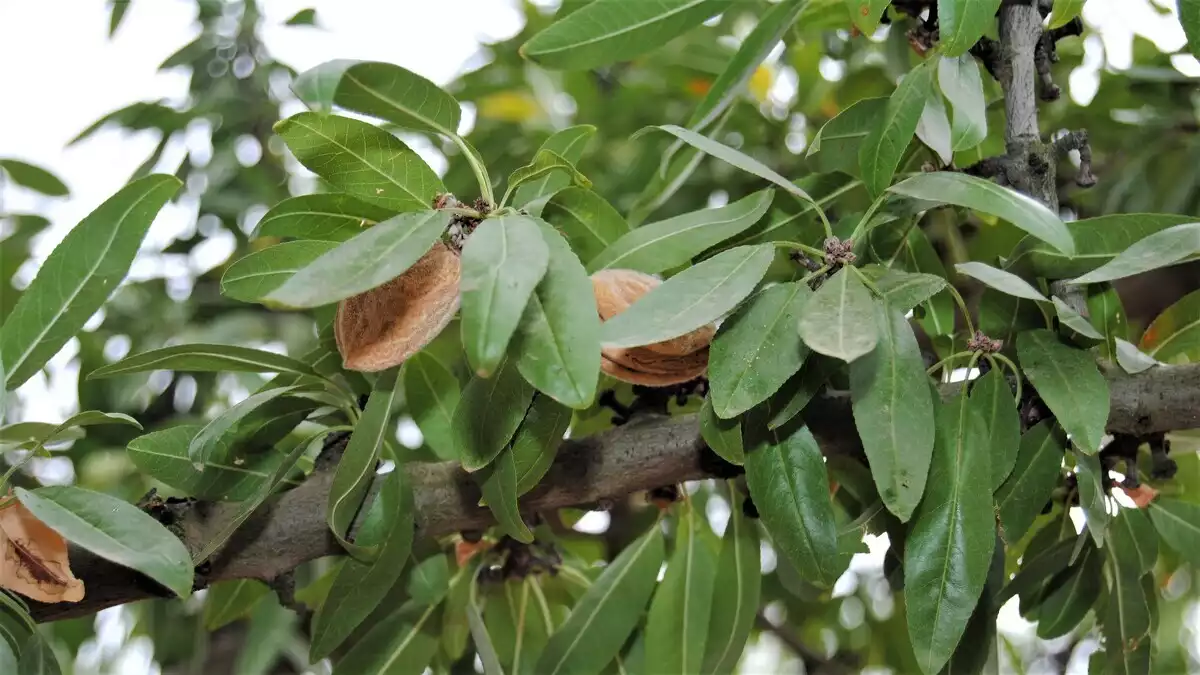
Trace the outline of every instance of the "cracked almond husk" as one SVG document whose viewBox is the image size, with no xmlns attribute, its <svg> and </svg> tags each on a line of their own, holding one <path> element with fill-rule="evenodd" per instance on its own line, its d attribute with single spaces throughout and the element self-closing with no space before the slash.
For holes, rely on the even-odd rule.
<svg viewBox="0 0 1200 675">
<path fill-rule="evenodd" d="M 460 260 L 458 254 L 441 242 L 437 242 L 417 263 L 396 278 L 378 287 L 339 302 L 335 322 L 335 338 L 345 369 L 366 372 L 376 372 L 398 365 L 409 358 L 436 337 L 452 319 L 459 307 Z"/>
<path fill-rule="evenodd" d="M 48 603 L 65 602 L 78 602 L 84 598 L 85 590 L 84 583 L 73 575 L 69 565 L 67 542 L 61 535 L 44 524 L 16 499 L 10 496 L 0 502 L 0 548 L 3 552 L 0 562 L 0 586 L 35 600 Z"/>
<path fill-rule="evenodd" d="M 670 386 L 692 380 L 704 374 L 708 360 L 708 348 L 715 333 L 715 325 L 709 324 L 689 333 L 663 342 L 631 348 L 602 348 L 601 370 L 616 379 L 638 385 L 656 387 Z M 600 319 L 605 321 L 624 311 L 638 299 L 662 283 L 657 277 L 634 270 L 610 269 L 597 272 L 591 276 Z"/>
</svg>

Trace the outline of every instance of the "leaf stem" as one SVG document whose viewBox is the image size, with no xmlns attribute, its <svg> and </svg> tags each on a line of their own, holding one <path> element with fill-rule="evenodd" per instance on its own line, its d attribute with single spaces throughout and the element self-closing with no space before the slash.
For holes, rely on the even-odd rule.
<svg viewBox="0 0 1200 675">
<path fill-rule="evenodd" d="M 471 167 L 481 191 L 481 195 L 486 202 L 490 205 L 495 205 L 495 200 L 491 185 L 490 180 L 485 167 L 478 161 L 472 149 L 466 143 L 462 137 L 455 133 L 450 135 L 451 138 L 460 149 Z"/>
<path fill-rule="evenodd" d="M 828 271 L 830 266 L 825 265 L 820 268 L 803 277 L 800 281 L 803 283 L 807 283 L 812 279 Z"/>
<path fill-rule="evenodd" d="M 976 331 L 971 316 L 964 299 L 952 283 L 947 283 L 946 288 L 951 294 L 963 315 L 965 321 L 967 325 L 969 335 L 973 337 Z"/>
<path fill-rule="evenodd" d="M 927 375 L 931 376 L 940 369 L 943 369 L 946 364 L 950 363 L 954 360 L 965 356 L 969 356 L 973 354 L 973 352 L 965 351 L 961 351 L 952 354 L 943 359 L 927 369 Z"/>
<path fill-rule="evenodd" d="M 798 242 L 786 240 L 778 240 L 771 243 L 777 248 L 793 249 L 801 251 L 805 253 L 816 257 L 821 260 L 825 259 L 825 253 L 817 248 Z"/>
<path fill-rule="evenodd" d="M 994 353 L 986 356 L 993 362 L 993 367 L 995 367 L 995 362 L 998 361 L 1006 367 L 1011 370 L 1016 381 L 1016 390 L 1015 394 L 1018 405 L 1022 399 L 1022 377 L 1015 363 L 1007 357 L 999 353 Z"/>
<path fill-rule="evenodd" d="M 876 198 L 869 207 L 867 211 L 859 221 L 850 237 L 851 241 L 855 241 L 860 237 L 866 235 L 866 229 L 871 219 L 882 205 L 884 200 L 888 193 L 885 191 Z"/>
</svg>

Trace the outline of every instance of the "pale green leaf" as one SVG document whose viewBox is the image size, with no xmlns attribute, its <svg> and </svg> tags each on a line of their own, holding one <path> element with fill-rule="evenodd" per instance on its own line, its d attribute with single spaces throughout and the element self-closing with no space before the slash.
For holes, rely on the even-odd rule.
<svg viewBox="0 0 1200 675">
<path fill-rule="evenodd" d="M 760 549 L 758 532 L 753 522 L 745 517 L 739 505 L 742 495 L 731 487 L 730 492 L 731 514 L 723 537 L 715 575 L 713 596 L 701 673 L 706 674 L 732 672 L 742 653 L 755 621 L 761 593 L 762 577 L 760 567 Z"/>
<path fill-rule="evenodd" d="M 550 468 L 571 422 L 572 410 L 546 395 L 536 395 L 513 437 L 510 446 L 517 478 L 516 488 L 518 496 L 527 492 L 536 486 Z"/>
<path fill-rule="evenodd" d="M 951 144 L 954 151 L 968 150 L 977 146 L 987 137 L 988 131 L 986 112 L 986 103 L 981 75 L 974 57 L 967 53 L 956 58 L 944 56 L 938 60 L 938 83 L 941 91 L 949 103 L 952 111 Z"/>
<path fill-rule="evenodd" d="M 1161 497 L 1150 504 L 1149 514 L 1163 541 L 1178 554 L 1193 565 L 1200 565 L 1200 505 L 1166 497 Z"/>
<path fill-rule="evenodd" d="M 875 301 L 852 269 L 844 269 L 826 280 L 805 305 L 798 326 L 799 333 L 805 342 L 813 351 L 849 362 L 853 361 L 874 349 L 879 338 L 874 309 Z"/>
<path fill-rule="evenodd" d="M 1083 284 L 1115 280 L 1176 264 L 1200 252 L 1200 223 L 1194 222 L 1174 226 L 1150 235 L 1133 244 L 1104 265 L 1072 280 L 1072 284 Z"/>
<path fill-rule="evenodd" d="M 1018 273 L 1055 279 L 1075 277 L 1091 271 L 1107 263 L 1143 238 L 1177 225 L 1194 222 L 1196 217 L 1166 214 L 1113 214 L 1065 223 L 1075 243 L 1075 254 L 1064 254 L 1040 239 L 1032 236 L 1022 238 L 1005 263 L 1005 268 Z"/>
<path fill-rule="evenodd" d="M 1011 273 L 990 266 L 984 263 L 973 261 L 969 262 L 956 264 L 955 269 L 960 273 L 971 277 L 999 291 L 1015 297 L 1044 302 L 1048 302 L 1047 298 L 1025 280 Z"/>
<path fill-rule="evenodd" d="M 699 672 L 706 645 L 716 570 L 716 555 L 704 539 L 708 525 L 703 513 L 697 513 L 689 501 L 680 506 L 673 552 L 668 561 L 666 572 L 655 593 L 648 612 L 645 633 L 645 660 L 661 672 L 695 673 Z"/>
<path fill-rule="evenodd" d="M 574 126 L 555 132 L 540 146 L 539 150 L 551 150 L 573 164 L 577 164 L 582 157 L 588 142 L 596 132 L 596 126 L 584 124 Z M 567 186 L 570 178 L 561 172 L 551 172 L 518 187 L 512 200 L 513 206 L 519 208 L 524 207 L 534 201 L 548 196 Z"/>
<path fill-rule="evenodd" d="M 316 377 L 321 376 L 313 367 L 299 360 L 271 352 L 232 345 L 193 343 L 161 348 L 130 356 L 115 363 L 100 367 L 88 374 L 88 379 L 159 370 L 172 370 L 182 372 L 274 372 Z"/>
<path fill-rule="evenodd" d="M 593 191 L 575 187 L 567 187 L 555 193 L 543 207 L 542 217 L 565 235 L 581 261 L 591 261 L 629 232 L 629 226 L 619 212 L 602 197 Z"/>
<path fill-rule="evenodd" d="M 573 163 L 551 150 L 541 148 L 535 155 L 532 162 L 513 171 L 509 176 L 507 188 L 509 194 L 524 184 L 556 173 L 565 174 L 573 185 L 584 188 L 591 188 L 591 181 L 576 169 Z"/>
<path fill-rule="evenodd" d="M 1053 7 L 1048 28 L 1052 30 L 1064 26 L 1082 13 L 1085 0 L 1054 0 Z"/>
<path fill-rule="evenodd" d="M 1051 299 L 1060 322 L 1079 334 L 1092 339 L 1103 340 L 1104 336 L 1085 318 L 1073 308 L 1058 297 L 1054 295 Z"/>
<path fill-rule="evenodd" d="M 237 579 L 217 583 L 209 588 L 205 600 L 203 619 L 205 630 L 214 631 L 230 623 L 248 616 L 258 602 L 272 590 L 261 581 L 250 579 Z"/>
<path fill-rule="evenodd" d="M 418 352 L 405 361 L 403 369 L 403 384 L 408 411 L 422 433 L 425 441 L 441 460 L 457 460 L 452 431 L 453 413 L 461 395 L 458 379 L 434 356 L 425 352 Z"/>
<path fill-rule="evenodd" d="M 744 464 L 744 455 L 740 419 L 722 419 L 714 413 L 711 396 L 706 398 L 699 414 L 700 433 L 708 447 L 721 457 L 732 464 L 739 465 Z"/>
<path fill-rule="evenodd" d="M 950 120 L 945 107 L 945 102 L 939 89 L 935 86 L 929 86 L 926 91 L 926 100 L 915 131 L 916 135 L 927 147 L 935 152 L 942 165 L 950 165 L 953 161 L 952 133 Z"/>
<path fill-rule="evenodd" d="M 438 605 L 429 605 L 416 614 L 401 611 L 397 611 L 373 626 L 334 666 L 333 675 L 422 675 L 437 653 L 440 642 L 443 612 Z"/>
</svg>

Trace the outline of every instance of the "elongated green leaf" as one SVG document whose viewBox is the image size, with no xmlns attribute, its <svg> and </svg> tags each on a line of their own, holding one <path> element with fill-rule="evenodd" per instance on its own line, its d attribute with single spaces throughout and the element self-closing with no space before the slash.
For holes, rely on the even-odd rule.
<svg viewBox="0 0 1200 675">
<path fill-rule="evenodd" d="M 1111 283 L 1090 284 L 1086 289 L 1089 320 L 1103 336 L 1104 344 L 1100 346 L 1100 354 L 1110 361 L 1116 361 L 1116 339 L 1124 340 L 1130 337 L 1127 315 L 1119 295 Z"/>
<path fill-rule="evenodd" d="M 954 151 L 966 150 L 975 147 L 987 137 L 986 103 L 981 76 L 974 57 L 966 53 L 957 57 L 943 56 L 938 63 L 938 81 L 941 92 L 949 102 L 952 110 L 951 144 Z"/>
<path fill-rule="evenodd" d="M 165 586 L 181 597 L 190 597 L 193 580 L 193 568 L 188 552 L 180 540 L 155 520 L 133 505 L 111 496 L 72 486 L 50 486 L 31 491 L 18 487 L 15 492 L 19 500 L 39 520 L 73 543 L 107 560 L 141 572 Z"/>
<path fill-rule="evenodd" d="M 447 211 L 425 211 L 398 215 L 365 231 L 353 238 L 324 253 L 296 272 L 264 299 L 286 307 L 309 308 L 333 303 L 379 286 L 401 275 L 427 253 L 449 224 L 451 216 Z"/>
<path fill-rule="evenodd" d="M 1131 343 L 1118 338 L 1115 342 L 1115 354 L 1117 362 L 1126 373 L 1135 374 L 1140 373 L 1160 363 L 1144 353 Z"/>
<path fill-rule="evenodd" d="M 1200 58 L 1200 0 L 1176 0 L 1178 14 L 1188 40 L 1188 46 L 1193 56 Z"/>
<path fill-rule="evenodd" d="M 1188 294 L 1158 315 L 1142 335 L 1139 346 L 1149 356 L 1160 361 L 1170 362 L 1180 357 L 1189 362 L 1200 359 L 1200 290 Z"/>
<path fill-rule="evenodd" d="M 1012 390 L 1002 370 L 992 370 L 974 382 L 970 395 L 973 400 L 977 399 L 990 442 L 991 472 L 993 490 L 998 489 L 1010 474 L 1018 458 L 1021 441 L 1021 424 Z"/>
<path fill-rule="evenodd" d="M 732 672 L 741 655 L 758 611 L 761 588 L 759 542 L 757 530 L 737 506 L 742 496 L 731 486 L 731 513 L 722 542 L 716 569 L 705 650 L 700 672 L 704 674 Z"/>
<path fill-rule="evenodd" d="M 1053 8 L 1050 19 L 1049 28 L 1053 29 L 1062 27 L 1081 14 L 1085 0 L 1055 0 L 1053 4 Z"/>
<path fill-rule="evenodd" d="M 872 197 L 882 194 L 889 186 L 903 154 L 916 130 L 932 84 L 933 66 L 926 62 L 909 71 L 888 100 L 881 117 L 875 120 L 868 135 L 860 145 L 858 158 L 864 184 Z"/>
<path fill-rule="evenodd" d="M 127 415 L 120 413 L 108 413 L 100 411 L 91 410 L 74 414 L 53 428 L 47 435 L 47 439 L 56 437 L 69 428 L 114 424 L 129 425 L 141 430 L 142 426 L 138 421 Z"/>
<path fill-rule="evenodd" d="M 674 549 L 668 561 L 667 570 L 655 593 L 649 609 L 645 634 L 645 660 L 663 672 L 694 673 L 699 671 L 705 651 L 716 570 L 716 553 L 705 542 L 701 530 L 709 527 L 701 514 L 697 514 L 689 502 L 684 504 L 679 519 Z"/>
<path fill-rule="evenodd" d="M 744 463 L 744 452 L 740 421 L 739 419 L 722 419 L 714 413 L 711 396 L 706 398 L 699 415 L 701 435 L 707 445 L 718 455 L 732 464 L 740 465 Z"/>
<path fill-rule="evenodd" d="M 6 376 L 5 389 L 14 390 L 41 368 L 87 321 L 104 303 L 125 276 L 145 235 L 160 209 L 179 189 L 181 182 L 172 176 L 152 175 L 129 184 L 108 199 L 75 226 L 49 255 L 0 327 L 0 356 Z"/>
<path fill-rule="evenodd" d="M 1196 217 L 1167 214 L 1114 214 L 1065 223 L 1077 248 L 1073 255 L 1061 253 L 1045 241 L 1032 236 L 1023 238 L 1006 261 L 1005 267 L 1011 271 L 1054 279 L 1070 278 L 1085 274 L 1113 260 L 1116 256 L 1146 237 L 1177 225 L 1194 222 Z"/>
<path fill-rule="evenodd" d="M 221 445 L 220 440 L 249 415 L 271 401 L 296 390 L 298 386 L 291 386 L 265 390 L 252 394 L 220 414 L 203 427 L 191 440 L 188 447 L 188 458 L 196 471 L 202 471 L 209 462 L 225 463 L 234 459 L 217 455 L 216 451 Z"/>
<path fill-rule="evenodd" d="M 522 377 L 512 359 L 505 359 L 490 378 L 474 377 L 466 386 L 455 410 L 451 429 L 460 462 L 465 470 L 473 472 L 486 467 L 510 441 L 528 410 L 535 391 Z"/>
<path fill-rule="evenodd" d="M 604 198 L 590 190 L 574 187 L 567 187 L 554 194 L 542 210 L 543 217 L 557 229 L 565 234 L 581 261 L 590 261 L 631 231 L 627 222 Z"/>
<path fill-rule="evenodd" d="M 0 668 L 4 672 L 18 673 L 19 659 L 17 649 L 9 640 L 9 637 L 5 634 L 4 639 L 0 639 Z"/>
<path fill-rule="evenodd" d="M 510 341 L 519 324 L 531 296 L 548 269 L 549 249 L 536 221 L 527 216 L 513 215 L 484 221 L 469 238 L 462 252 L 462 275 L 460 284 L 462 299 L 462 339 L 468 360 L 477 373 L 484 377 L 489 376 L 503 358 Z"/>
<path fill-rule="evenodd" d="M 517 473 L 511 448 L 505 448 L 485 467 L 475 474 L 485 501 L 503 531 L 516 540 L 525 543 L 532 543 L 533 535 L 519 512 L 517 486 Z"/>
<path fill-rule="evenodd" d="M 304 240 L 340 242 L 350 239 L 367 227 L 388 219 L 392 214 L 390 210 L 358 200 L 346 194 L 332 193 L 317 193 L 290 198 L 280 202 L 264 215 L 258 223 L 254 232 L 254 237 L 292 237 Z"/>
<path fill-rule="evenodd" d="M 876 122 L 883 116 L 888 104 L 888 97 L 862 99 L 843 110 L 820 129 L 807 150 L 806 159 L 813 169 L 820 172 L 838 171 L 858 178 L 862 174 L 859 163 L 860 148 L 875 127 Z"/>
<path fill-rule="evenodd" d="M 370 541 L 378 550 L 378 557 L 370 563 L 351 558 L 345 561 L 338 570 L 326 599 L 313 620 L 310 659 L 315 662 L 332 652 L 379 604 L 401 573 L 411 552 L 414 528 L 414 511 L 411 492 L 402 469 L 398 467 L 379 479 L 382 483 L 358 536 L 358 541 Z M 363 418 L 370 414 L 371 401 Z M 350 442 L 360 434 L 357 429 Z M 335 475 L 334 490 L 339 479 Z"/>
<path fill-rule="evenodd" d="M 275 129 L 302 164 L 328 181 L 337 188 L 361 200 L 396 212 L 428 209 L 437 194 L 445 191 L 440 179 L 414 152 L 394 136 L 368 123 L 344 117 L 303 112 L 277 123 Z"/>
<path fill-rule="evenodd" d="M 925 496 L 914 514 L 904 552 L 905 592 L 909 633 L 917 660 L 925 673 L 936 673 L 951 657 L 984 587 L 995 542 L 994 518 L 990 495 L 991 478 L 986 431 L 979 413 L 966 396 L 960 394 L 943 404 L 935 404 L 936 439 Z"/>
<path fill-rule="evenodd" d="M 863 34 L 868 36 L 873 35 L 880 24 L 883 15 L 889 4 L 889 0 L 843 0 L 850 12 L 851 18 L 854 24 Z"/>
<path fill-rule="evenodd" d="M 13 184 L 33 190 L 48 196 L 57 197 L 67 196 L 69 192 L 68 187 L 60 179 L 50 172 L 38 166 L 23 161 L 10 158 L 0 158 L 0 170 Z"/>
<path fill-rule="evenodd" d="M 1083 454 L 1076 449 L 1073 453 L 1076 465 L 1076 475 L 1079 494 L 1080 505 L 1085 515 L 1087 532 L 1099 548 L 1103 545 L 1110 517 L 1108 509 L 1108 493 L 1104 486 L 1106 472 L 1097 456 Z"/>
<path fill-rule="evenodd" d="M 585 70 L 633 58 L 654 49 L 693 28 L 710 17 L 721 12 L 730 4 L 730 0 L 663 0 L 646 3 L 630 3 L 625 0 L 595 0 L 536 34 L 519 49 L 523 56 L 543 66 L 558 69 Z"/>
<path fill-rule="evenodd" d="M 517 495 L 521 495 L 533 489 L 550 468 L 571 422 L 572 410 L 547 396 L 537 395 L 512 439 L 510 447 L 515 467 Z"/>
<path fill-rule="evenodd" d="M 379 547 L 378 543 L 366 544 L 352 543 L 347 539 L 350 526 L 361 505 L 374 474 L 384 440 L 393 429 L 389 422 L 391 409 L 396 396 L 398 369 L 392 368 L 381 373 L 374 385 L 366 406 L 340 459 L 330 487 L 326 516 L 327 523 L 338 542 L 355 558 L 372 558 Z"/>
<path fill-rule="evenodd" d="M 989 662 L 993 663 L 997 653 L 995 647 L 997 628 L 996 617 L 1001 608 L 994 600 L 996 593 L 1001 589 L 1006 578 L 1005 559 L 1005 548 L 1001 542 L 996 542 L 985 586 L 980 599 L 965 628 L 963 636 L 951 658 L 940 673 L 944 675 L 955 675 L 965 673 L 986 673 Z"/>
<path fill-rule="evenodd" d="M 1136 508 L 1120 508 L 1113 518 L 1108 531 L 1110 555 L 1116 558 L 1122 568 L 1135 575 L 1147 574 L 1153 571 L 1158 558 L 1159 542 L 1159 535 L 1153 522 L 1145 510 Z"/>
<path fill-rule="evenodd" d="M 1105 657 L 1109 667 L 1108 672 L 1125 674 L 1150 673 L 1150 630 L 1151 626 L 1150 605 L 1136 570 L 1127 568 L 1118 560 L 1111 571 L 1106 611 L 1102 629 L 1106 644 Z"/>
<path fill-rule="evenodd" d="M 750 195 L 738 201 L 720 208 L 700 210 L 642 226 L 626 234 L 605 249 L 588 264 L 588 272 L 594 272 L 603 269 L 632 269 L 652 274 L 661 272 L 688 263 L 697 255 L 743 231 L 761 219 L 772 202 L 774 192 L 768 189 Z"/>
<path fill-rule="evenodd" d="M 875 265 L 870 265 L 859 269 L 869 277 L 881 294 L 884 301 L 890 308 L 904 313 L 927 300 L 947 287 L 948 283 L 944 278 L 931 274 L 905 272 Z"/>
<path fill-rule="evenodd" d="M 737 168 L 769 181 L 795 197 L 803 203 L 817 205 L 816 201 L 803 189 L 760 162 L 738 151 L 693 131 L 674 125 L 662 125 L 655 127 L 649 127 L 638 132 L 635 137 L 651 129 L 657 128 L 668 132 L 689 145 L 721 160 Z"/>
<path fill-rule="evenodd" d="M 965 54 L 984 35 L 995 25 L 997 12 L 1002 0 L 938 0 L 937 5 L 940 30 L 940 47 L 947 56 L 956 57 Z"/>
<path fill-rule="evenodd" d="M 1065 571 L 1052 579 L 1047 588 L 1047 592 L 1036 612 L 1038 621 L 1037 636 L 1043 639 L 1050 639 L 1064 635 L 1074 629 L 1092 608 L 1099 596 L 1102 587 L 1101 554 L 1095 546 L 1086 545 L 1080 554 L 1078 560 Z"/>
<path fill-rule="evenodd" d="M 874 349 L 879 339 L 875 316 L 874 302 L 869 292 L 851 269 L 844 269 L 825 282 L 806 303 L 798 324 L 799 335 L 813 351 L 849 362 L 853 361 Z"/>
<path fill-rule="evenodd" d="M 653 173 L 650 180 L 642 190 L 628 212 L 628 219 L 631 224 L 637 225 L 662 206 L 681 189 L 696 170 L 704 158 L 704 153 L 699 149 L 690 145 L 671 155 L 670 150 L 678 145 L 680 141 L 674 141 L 666 150 L 670 159 L 665 168 Z M 641 162 L 652 164 L 660 161 L 663 156 L 660 144 L 645 147 L 641 156 Z M 712 124 L 706 129 L 706 133 L 713 135 L 720 133 L 732 115 L 734 108 L 730 107 Z"/>
<path fill-rule="evenodd" d="M 1105 336 L 1098 331 L 1092 324 L 1072 307 L 1055 295 L 1051 299 L 1060 322 L 1083 336 L 1098 340 L 1104 340 Z"/>
<path fill-rule="evenodd" d="M 996 598 L 997 605 L 1001 605 L 1013 597 L 1019 596 L 1024 600 L 1041 592 L 1046 581 L 1066 568 L 1070 563 L 1077 544 L 1076 538 L 1064 540 L 1053 540 L 1048 547 L 1028 548 L 1029 555 L 1022 563 L 1020 570 L 1009 583 L 1005 585 Z M 1034 540 L 1047 532 L 1052 535 L 1057 536 L 1058 525 L 1053 523 L 1045 530 L 1039 531 Z M 1026 605 L 1022 603 L 1022 610 L 1027 612 Z"/>
<path fill-rule="evenodd" d="M 35 631 L 27 640 L 22 649 L 18 667 L 14 675 L 60 675 L 61 669 L 57 657 L 49 643 L 41 634 Z"/>
<path fill-rule="evenodd" d="M 1174 226 L 1150 235 L 1138 241 L 1105 264 L 1081 276 L 1071 280 L 1072 284 L 1083 284 L 1115 280 L 1176 264 L 1200 252 L 1200 222 L 1194 222 Z"/>
<path fill-rule="evenodd" d="M 807 404 L 819 393 L 836 367 L 834 359 L 811 353 L 800 372 L 787 381 L 767 402 L 772 414 L 767 423 L 768 429 L 776 429 L 785 425 L 804 409 Z"/>
<path fill-rule="evenodd" d="M 1149 506 L 1149 514 L 1163 541 L 1178 554 L 1193 565 L 1200 564 L 1200 505 L 1161 496 Z"/>
<path fill-rule="evenodd" d="M 536 577 L 530 576 L 518 582 L 505 582 L 503 587 L 489 594 L 484 616 L 485 623 L 500 661 L 516 675 L 535 675 L 537 660 L 554 629 L 552 611 L 550 603 L 543 603 L 542 582 Z"/>
<path fill-rule="evenodd" d="M 544 221 L 535 220 L 549 252 L 546 274 L 537 285 L 525 308 L 516 332 L 517 366 L 522 375 L 541 392 L 572 408 L 586 408 L 593 403 L 599 379 L 601 360 L 599 337 L 599 317 L 595 309 L 593 285 L 583 266 L 565 239 Z"/>
<path fill-rule="evenodd" d="M 763 523 L 772 537 L 776 548 L 809 582 L 821 586 L 831 586 L 841 571 L 836 568 L 837 533 L 832 504 L 829 495 L 829 482 L 821 452 L 808 428 L 790 425 L 784 429 L 774 430 L 754 429 L 754 441 L 748 441 L 745 463 L 747 485 Z"/>
<path fill-rule="evenodd" d="M 595 126 L 584 124 L 566 128 L 553 134 L 540 146 L 539 150 L 551 150 L 573 164 L 579 163 L 588 142 L 597 130 Z M 524 207 L 533 201 L 550 195 L 567 186 L 570 178 L 560 172 L 555 172 L 544 175 L 518 187 L 512 201 L 513 206 L 519 208 Z"/>
<path fill-rule="evenodd" d="M 1058 481 L 1067 444 L 1065 435 L 1052 420 L 1043 420 L 1026 432 L 1020 439 L 1020 448 L 1012 472 L 996 492 L 996 502 L 1004 539 L 1008 542 L 1015 543 L 1023 537 L 1045 505 Z"/>
<path fill-rule="evenodd" d="M 770 287 L 750 298 L 748 302 L 722 324 L 711 345 L 709 363 L 710 400 L 718 417 L 731 419 L 770 397 L 793 375 L 798 372 L 809 352 L 795 329 L 805 304 L 813 294 L 804 283 L 794 282 Z"/>
<path fill-rule="evenodd" d="M 469 627 L 476 651 L 481 663 L 484 675 L 503 675 L 504 672 L 494 645 L 488 632 L 480 609 L 475 603 L 469 602 L 466 609 Z"/>
<path fill-rule="evenodd" d="M 1039 202 L 1023 194 L 977 177 L 955 172 L 930 172 L 911 177 L 891 187 L 892 192 L 914 198 L 961 206 L 992 215 L 1010 222 L 1017 227 L 1047 242 L 1067 257 L 1075 254 L 1075 247 L 1071 232 L 1056 215 Z"/>
<path fill-rule="evenodd" d="M 232 345 L 193 343 L 157 349 L 131 356 L 112 364 L 98 368 L 90 373 L 87 378 L 91 379 L 158 370 L 171 370 L 185 372 L 271 372 L 320 377 L 319 373 L 311 366 L 299 360 L 271 352 Z"/>
<path fill-rule="evenodd" d="M 1100 446 L 1109 413 L 1109 388 L 1094 359 L 1088 352 L 1073 348 L 1061 343 L 1053 333 L 1045 329 L 1021 333 L 1016 342 L 1022 369 L 1041 397 L 1071 437 L 1074 445 L 1090 455 L 1096 453 Z"/>
<path fill-rule="evenodd" d="M 656 343 L 686 334 L 717 319 L 735 307 L 752 292 L 766 272 L 774 257 L 774 248 L 768 245 L 736 247 L 725 251 L 672 277 L 637 300 L 626 310 L 601 325 L 601 341 L 606 347 L 632 347 Z"/>
<path fill-rule="evenodd" d="M 322 64 L 299 75 L 293 87 L 299 88 L 310 78 L 332 81 L 335 86 L 323 88 L 320 93 L 330 96 L 318 102 L 326 109 L 333 103 L 350 110 L 389 121 L 403 128 L 438 133 L 449 136 L 455 134 L 458 128 L 461 111 L 457 101 L 426 78 L 394 64 L 378 62 L 361 62 L 338 60 Z M 318 103 L 316 99 L 305 99 L 311 105 Z"/>
<path fill-rule="evenodd" d="M 551 150 L 540 149 L 535 155 L 531 163 L 517 169 L 510 174 L 508 181 L 508 188 L 509 193 L 526 183 L 556 173 L 565 174 L 573 185 L 584 188 L 591 188 L 591 181 L 576 169 L 573 163 Z"/>
<path fill-rule="evenodd" d="M 915 132 L 920 141 L 936 153 L 942 165 L 950 165 L 953 161 L 952 134 L 951 126 L 942 95 L 936 86 L 929 86 L 926 91 L 926 100 L 919 119 Z"/>
<path fill-rule="evenodd" d="M 405 362 L 403 370 L 403 383 L 408 411 L 422 433 L 425 441 L 442 461 L 457 459 L 452 431 L 453 412 L 461 396 L 459 381 L 437 358 L 426 352 L 419 352 Z"/>
<path fill-rule="evenodd" d="M 971 277 L 999 291 L 1015 297 L 1044 302 L 1050 301 L 1035 288 L 1023 279 L 1015 275 L 980 262 L 972 261 L 955 265 L 956 270 L 960 273 Z"/>
<path fill-rule="evenodd" d="M 205 600 L 203 619 L 205 630 L 213 631 L 249 615 L 259 601 L 270 592 L 270 588 L 261 581 L 249 579 L 237 579 L 214 584 L 208 591 Z"/>
<path fill-rule="evenodd" d="M 879 331 L 879 340 L 874 350 L 850 364 L 851 401 L 855 422 L 867 456 L 874 481 L 884 505 L 902 521 L 908 521 L 924 493 L 935 440 L 933 403 L 924 361 L 913 330 L 900 312 L 882 305 L 876 305 L 873 319 Z"/>
<path fill-rule="evenodd" d="M 238 260 L 226 270 L 221 279 L 222 295 L 245 302 L 256 302 L 277 288 L 297 272 L 337 246 L 334 242 L 301 240 L 284 243 L 257 251 Z"/>
<path fill-rule="evenodd" d="M 632 633 L 656 586 L 656 578 L 664 559 L 663 535 L 656 523 L 651 529 L 623 550 L 592 584 L 575 605 L 564 624 L 554 633 L 539 658 L 536 672 L 547 675 L 598 673 L 617 655 L 628 637 Z"/>
<path fill-rule="evenodd" d="M 430 605 L 414 613 L 397 611 L 373 626 L 334 666 L 333 675 L 421 675 L 436 655 L 438 648 L 443 614 L 449 615 L 449 611 L 440 609 L 440 605 Z"/>
<path fill-rule="evenodd" d="M 0 446 L 13 445 L 21 446 L 41 443 L 46 445 L 81 438 L 86 434 L 82 431 L 76 428 L 55 432 L 59 425 L 40 422 L 20 422 L 0 427 Z"/>
</svg>

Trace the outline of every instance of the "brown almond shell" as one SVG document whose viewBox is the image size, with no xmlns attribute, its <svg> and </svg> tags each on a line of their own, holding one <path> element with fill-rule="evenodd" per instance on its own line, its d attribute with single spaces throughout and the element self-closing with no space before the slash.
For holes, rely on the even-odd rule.
<svg viewBox="0 0 1200 675">
<path fill-rule="evenodd" d="M 591 277 L 598 310 L 601 320 L 605 321 L 624 311 L 638 299 L 662 283 L 657 277 L 636 270 L 620 269 L 607 269 L 596 272 Z M 642 348 L 666 356 L 683 356 L 708 347 L 715 335 L 716 327 L 711 323 L 687 334 L 661 342 L 643 346 Z"/>
</svg>

